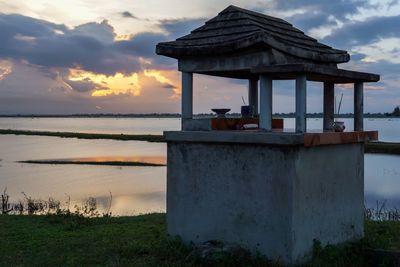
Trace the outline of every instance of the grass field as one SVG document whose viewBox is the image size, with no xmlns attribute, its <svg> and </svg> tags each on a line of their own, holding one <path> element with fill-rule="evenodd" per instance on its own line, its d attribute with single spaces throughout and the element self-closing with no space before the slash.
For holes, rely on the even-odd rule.
<svg viewBox="0 0 400 267">
<path fill-rule="evenodd" d="M 365 153 L 374 153 L 391 154 L 395 154 L 400 155 L 400 143 L 382 142 L 370 142 L 365 145 Z"/>
<path fill-rule="evenodd" d="M 279 266 L 279 264 L 269 262 L 264 257 L 252 255 L 243 251 L 237 251 L 232 254 L 216 255 L 213 261 L 205 262 L 195 257 L 190 257 L 193 247 L 183 245 L 177 240 L 169 239 L 166 234 L 165 214 L 150 214 L 141 216 L 127 217 L 84 218 L 79 216 L 53 215 L 34 216 L 22 215 L 0 215 L 0 266 L 172 266 Z M 338 247 L 330 246 L 323 248 L 316 243 L 313 260 L 302 266 L 361 266 L 368 266 L 367 259 L 364 254 L 365 249 L 377 249 L 400 250 L 400 222 L 389 221 L 385 222 L 367 221 L 365 227 L 366 236 L 362 241 Z"/>
</svg>

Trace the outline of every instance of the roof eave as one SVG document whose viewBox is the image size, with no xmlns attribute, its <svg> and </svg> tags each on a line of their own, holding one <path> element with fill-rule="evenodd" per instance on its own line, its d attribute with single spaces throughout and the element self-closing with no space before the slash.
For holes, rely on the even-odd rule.
<svg viewBox="0 0 400 267">
<path fill-rule="evenodd" d="M 324 63 L 334 63 L 336 64 L 348 62 L 350 59 L 350 55 L 345 51 L 331 49 L 336 53 L 320 53 L 304 49 L 297 47 L 289 46 L 278 41 L 262 32 L 260 32 L 238 39 L 232 42 L 218 43 L 210 45 L 194 45 L 190 46 L 184 45 L 179 45 L 179 41 L 167 42 L 159 43 L 156 47 L 156 52 L 158 55 L 162 55 L 178 59 L 181 58 L 194 56 L 215 55 L 229 54 L 246 49 L 249 49 L 256 46 L 273 48 L 284 53 L 303 59 Z"/>
<path fill-rule="evenodd" d="M 319 66 L 311 64 L 285 64 L 282 65 L 258 66 L 251 69 L 251 72 L 255 74 L 265 74 L 271 76 L 272 78 L 283 79 L 287 78 L 288 79 L 293 78 L 299 74 L 306 74 L 308 80 L 324 82 L 325 81 L 331 81 L 337 83 L 369 82 L 378 82 L 380 79 L 380 75 L 371 73 L 360 72 L 347 70 L 329 67 Z"/>
</svg>

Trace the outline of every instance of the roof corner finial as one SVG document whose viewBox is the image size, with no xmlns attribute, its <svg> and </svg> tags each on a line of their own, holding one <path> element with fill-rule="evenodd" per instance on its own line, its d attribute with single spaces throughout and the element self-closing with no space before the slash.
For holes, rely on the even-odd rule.
<svg viewBox="0 0 400 267">
<path fill-rule="evenodd" d="M 223 13 L 234 11 L 239 9 L 237 6 L 233 5 L 229 5 L 229 6 L 225 8 L 225 9 L 220 12 L 220 14 Z"/>
</svg>

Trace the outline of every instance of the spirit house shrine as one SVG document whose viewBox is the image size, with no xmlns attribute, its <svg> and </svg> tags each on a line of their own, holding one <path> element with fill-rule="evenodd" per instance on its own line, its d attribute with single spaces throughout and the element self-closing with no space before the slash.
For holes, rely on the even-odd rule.
<svg viewBox="0 0 400 267">
<path fill-rule="evenodd" d="M 379 81 L 379 75 L 348 70 L 338 68 L 337 64 L 350 61 L 350 55 L 345 51 L 336 49 L 320 43 L 282 19 L 272 17 L 233 6 L 229 6 L 202 26 L 175 41 L 159 43 L 156 48 L 157 54 L 178 59 L 178 70 L 182 72 L 182 130 L 163 133 L 168 144 L 167 195 L 167 226 L 169 235 L 180 236 L 184 242 L 201 243 L 210 240 L 219 240 L 229 244 L 236 244 L 264 254 L 271 259 L 279 259 L 288 264 L 304 261 L 312 250 L 313 240 L 317 239 L 323 244 L 335 244 L 358 239 L 363 236 L 364 177 L 364 145 L 366 141 L 377 140 L 378 132 L 363 130 L 363 83 Z M 236 117 L 222 115 L 208 118 L 193 118 L 193 73 L 248 80 L 248 100 L 251 111 Z M 273 80 L 295 80 L 295 129 L 284 129 L 282 119 L 272 119 L 273 93 Z M 354 98 L 354 131 L 343 131 L 334 120 L 334 84 L 353 84 Z M 323 129 L 308 131 L 306 124 L 307 97 L 307 81 L 320 81 L 323 94 Z"/>
</svg>

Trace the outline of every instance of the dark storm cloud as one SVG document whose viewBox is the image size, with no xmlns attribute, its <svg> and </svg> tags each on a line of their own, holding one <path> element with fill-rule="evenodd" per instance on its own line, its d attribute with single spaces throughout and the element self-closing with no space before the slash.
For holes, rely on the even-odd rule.
<svg viewBox="0 0 400 267">
<path fill-rule="evenodd" d="M 161 56 L 155 55 L 155 47 L 157 43 L 172 40 L 168 35 L 160 33 L 142 32 L 132 37 L 132 39 L 128 40 L 121 41 L 115 44 L 116 48 L 121 51 L 125 53 L 145 58 L 150 59 L 153 65 L 160 69 L 176 69 L 176 60 L 168 57 Z"/>
<path fill-rule="evenodd" d="M 349 23 L 343 27 L 335 31 L 324 39 L 332 45 L 340 47 L 350 47 L 360 45 L 367 45 L 377 41 L 381 38 L 396 37 L 400 37 L 400 32 L 399 28 L 400 22 L 400 16 L 393 16 L 389 17 L 376 17 L 370 18 L 365 21 L 355 22 Z"/>
<path fill-rule="evenodd" d="M 84 36 L 92 38 L 104 43 L 108 43 L 113 42 L 116 35 L 113 27 L 109 24 L 107 20 L 103 20 L 101 23 L 91 22 L 80 25 L 75 27 L 71 30 L 69 32 L 70 35 L 73 35 Z"/>
<path fill-rule="evenodd" d="M 165 84 L 161 86 L 163 87 L 161 88 L 170 89 L 176 89 L 176 86 L 172 84 Z"/>
<path fill-rule="evenodd" d="M 147 32 L 143 32 L 133 36 L 130 40 L 121 41 L 115 44 L 118 49 L 127 53 L 148 58 L 153 57 L 155 53 L 155 45 L 159 42 L 168 41 L 170 40 L 168 36 L 164 34 L 158 33 Z"/>
<path fill-rule="evenodd" d="M 0 13 L 0 31 L 1 37 L 6 39 L 11 38 L 17 33 L 27 36 L 36 36 L 36 37 L 53 35 L 56 29 L 62 32 L 68 31 L 68 28 L 64 25 L 51 23 L 44 20 L 35 19 L 28 17 L 16 14 L 7 14 Z"/>
<path fill-rule="evenodd" d="M 135 35 L 129 40 L 120 41 L 115 44 L 115 46 L 119 51 L 123 51 L 126 53 L 150 59 L 155 66 L 160 69 L 176 69 L 176 60 L 171 58 L 155 55 L 155 47 L 157 43 L 162 42 L 175 40 L 177 38 L 190 33 L 190 31 L 204 24 L 205 19 L 192 19 L 182 18 L 184 19 L 162 20 L 157 24 L 159 28 L 163 30 L 163 33 L 147 32 L 142 32 Z"/>
<path fill-rule="evenodd" d="M 144 46 L 140 45 L 150 40 L 155 44 L 151 47 L 146 48 L 146 52 L 153 55 L 152 59 L 153 63 L 157 65 L 162 69 L 176 69 L 176 60 L 168 57 L 155 55 L 155 46 L 158 42 L 167 41 L 172 41 L 178 38 L 190 33 L 190 31 L 198 27 L 202 26 L 207 19 L 203 18 L 187 19 L 189 18 L 184 18 L 180 19 L 175 19 L 163 20 L 159 21 L 158 26 L 166 33 L 164 34 L 153 35 L 150 33 L 143 33 L 136 35 L 133 39 L 135 46 L 139 46 L 135 48 L 138 49 Z"/>
<path fill-rule="evenodd" d="M 300 10 L 305 12 L 297 13 L 285 18 L 288 21 L 301 30 L 305 32 L 317 27 L 324 26 L 333 26 L 337 24 L 336 20 L 343 22 L 348 20 L 350 15 L 356 14 L 360 8 L 367 8 L 372 6 L 369 1 L 363 0 L 355 0 L 351 1 L 347 0 L 331 1 L 310 0 L 288 1 L 283 1 L 275 0 L 272 2 L 267 2 L 261 1 L 257 2 L 253 9 L 273 16 L 275 12 L 292 11 Z"/>
<path fill-rule="evenodd" d="M 70 80 L 66 81 L 67 84 L 71 86 L 72 89 L 78 92 L 89 92 L 93 90 L 105 90 L 108 88 L 99 86 L 99 84 L 93 83 L 89 78 L 85 78 L 85 79 L 77 81 L 72 81 Z"/>
<path fill-rule="evenodd" d="M 119 51 L 115 45 L 113 28 L 105 20 L 101 23 L 89 23 L 70 29 L 63 25 L 59 25 L 44 21 L 20 15 L 12 15 L 0 14 L 0 21 L 0 57 L 21 60 L 25 60 L 32 64 L 48 67 L 72 68 L 77 67 L 87 70 L 108 75 L 111 75 L 117 72 L 128 73 L 140 70 L 141 66 L 137 57 Z"/>
<path fill-rule="evenodd" d="M 336 21 L 329 20 L 329 16 L 323 13 L 319 13 L 315 14 L 304 16 L 304 14 L 300 14 L 294 15 L 287 20 L 295 26 L 293 27 L 295 27 L 305 32 L 306 32 L 311 29 L 322 25 L 337 25 Z"/>
<path fill-rule="evenodd" d="M 188 34 L 194 29 L 199 27 L 203 25 L 207 19 L 201 18 L 194 19 L 182 18 L 183 19 L 178 19 L 160 20 L 159 23 L 159 27 L 168 33 L 168 37 L 171 39 L 175 39 Z"/>
<path fill-rule="evenodd" d="M 121 16 L 125 18 L 139 19 L 137 17 L 130 12 L 128 11 L 123 11 L 125 12 L 121 12 Z"/>
<path fill-rule="evenodd" d="M 175 68 L 176 64 L 174 60 L 155 55 L 155 46 L 158 42 L 172 40 L 187 33 L 194 27 L 200 25 L 202 19 L 188 19 L 166 20 L 160 21 L 158 25 L 165 33 L 159 33 L 145 32 L 137 34 L 129 40 L 123 41 L 114 41 L 116 35 L 113 27 L 105 20 L 100 23 L 90 22 L 70 29 L 64 25 L 15 14 L 0 14 L 0 58 L 7 58 L 26 61 L 31 64 L 37 65 L 49 69 L 53 67 L 62 68 L 78 68 L 107 75 L 114 75 L 117 71 L 125 74 L 139 71 L 143 68 L 139 57 L 151 59 L 152 68 Z M 130 14 L 124 12 L 126 17 Z"/>
</svg>

